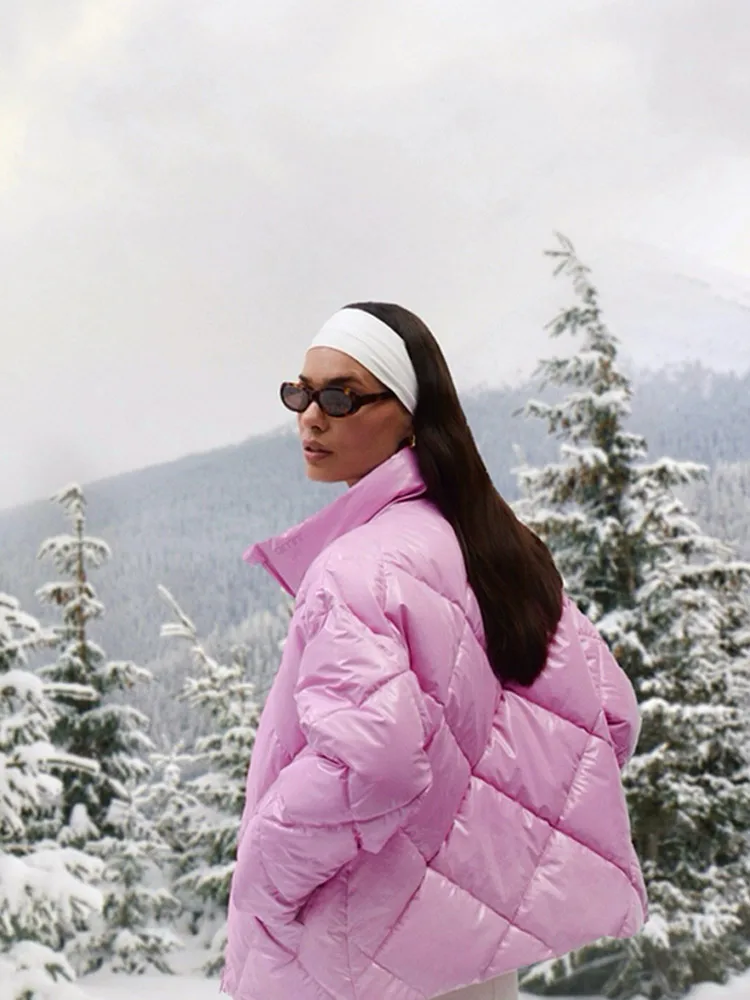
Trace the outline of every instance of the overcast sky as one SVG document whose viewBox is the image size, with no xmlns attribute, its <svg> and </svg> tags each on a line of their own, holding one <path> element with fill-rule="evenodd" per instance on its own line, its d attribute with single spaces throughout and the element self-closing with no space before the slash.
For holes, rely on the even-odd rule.
<svg viewBox="0 0 750 1000">
<path fill-rule="evenodd" d="M 276 399 L 278 381 L 298 373 L 305 346 L 321 322 L 339 305 L 362 297 L 398 300 L 425 316 L 459 375 L 490 339 L 496 348 L 490 380 L 500 381 L 527 367 L 544 345 L 540 328 L 551 278 L 541 253 L 556 228 L 569 234 L 593 266 L 611 267 L 613 247 L 648 245 L 750 279 L 750 2 L 740 0 L 386 0 L 364 5 L 347 0 L 214 0 L 3 0 L 0 10 L 0 507 L 43 495 L 75 477 L 83 481 L 238 440 L 283 420 Z"/>
</svg>

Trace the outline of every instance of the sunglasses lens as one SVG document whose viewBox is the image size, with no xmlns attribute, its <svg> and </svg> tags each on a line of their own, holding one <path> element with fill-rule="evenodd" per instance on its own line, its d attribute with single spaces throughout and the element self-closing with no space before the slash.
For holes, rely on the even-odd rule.
<svg viewBox="0 0 750 1000">
<path fill-rule="evenodd" d="M 321 407 L 327 415 L 334 417 L 345 416 L 351 412 L 353 404 L 353 400 L 343 389 L 333 387 L 321 391 L 319 399 Z"/>
<path fill-rule="evenodd" d="M 309 404 L 310 400 L 309 394 L 304 387 L 291 383 L 284 383 L 281 388 L 281 399 L 284 405 L 289 409 L 295 412 L 303 412 Z"/>
</svg>

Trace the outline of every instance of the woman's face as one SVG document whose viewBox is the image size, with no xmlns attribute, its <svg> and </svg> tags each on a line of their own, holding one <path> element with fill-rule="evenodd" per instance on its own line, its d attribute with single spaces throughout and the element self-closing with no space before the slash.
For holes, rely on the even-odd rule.
<svg viewBox="0 0 750 1000">
<path fill-rule="evenodd" d="M 347 482 L 349 487 L 394 454 L 400 443 L 412 433 L 411 416 L 403 405 L 394 397 L 363 405 L 356 413 L 342 417 L 330 417 L 323 412 L 317 402 L 312 402 L 306 410 L 298 415 L 298 426 L 308 478 L 323 482 Z M 331 383 L 347 386 L 359 394 L 381 393 L 385 388 L 367 369 L 346 354 L 332 348 L 314 347 L 307 352 L 300 380 L 313 389 L 321 389 Z"/>
</svg>

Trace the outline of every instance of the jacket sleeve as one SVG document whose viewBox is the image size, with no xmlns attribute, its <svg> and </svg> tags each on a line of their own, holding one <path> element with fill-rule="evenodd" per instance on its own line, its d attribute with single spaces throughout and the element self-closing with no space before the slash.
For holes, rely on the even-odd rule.
<svg viewBox="0 0 750 1000">
<path fill-rule="evenodd" d="M 281 943 L 294 945 L 294 919 L 313 891 L 331 878 L 361 850 L 377 852 L 404 821 L 405 812 L 431 786 L 431 769 L 424 749 L 425 735 L 420 711 L 421 693 L 409 661 L 408 649 L 371 596 L 362 616 L 331 589 L 322 592 L 309 619 L 316 618 L 307 631 L 295 693 L 300 725 L 308 745 L 281 773 L 260 802 L 239 844 L 232 896 L 237 908 L 257 917 Z"/>
<path fill-rule="evenodd" d="M 619 665 L 602 637 L 597 633 L 596 642 L 599 659 L 601 684 L 601 694 L 605 715 L 620 768 L 624 768 L 634 753 L 640 733 L 641 722 L 638 704 L 633 687 L 625 672 Z"/>
</svg>

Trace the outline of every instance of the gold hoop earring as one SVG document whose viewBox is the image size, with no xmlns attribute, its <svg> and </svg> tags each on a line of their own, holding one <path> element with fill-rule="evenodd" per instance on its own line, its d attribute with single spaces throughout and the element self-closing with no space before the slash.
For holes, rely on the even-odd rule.
<svg viewBox="0 0 750 1000">
<path fill-rule="evenodd" d="M 415 448 L 416 446 L 416 437 L 415 433 L 412 433 L 410 438 L 409 439 L 409 447 L 411 448 Z"/>
</svg>

